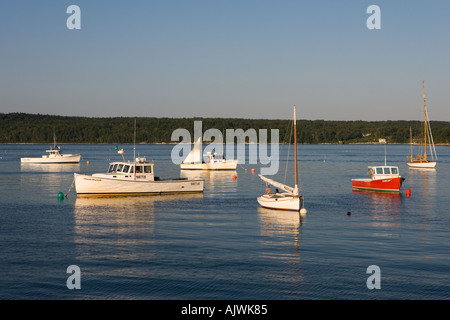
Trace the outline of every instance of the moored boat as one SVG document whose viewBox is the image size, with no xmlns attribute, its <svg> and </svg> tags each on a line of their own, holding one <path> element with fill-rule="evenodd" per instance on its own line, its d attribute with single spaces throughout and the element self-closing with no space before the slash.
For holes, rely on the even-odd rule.
<svg viewBox="0 0 450 320">
<path fill-rule="evenodd" d="M 413 156 L 412 145 L 413 145 L 411 129 L 410 127 L 411 145 L 411 156 L 406 157 L 411 159 L 406 164 L 411 168 L 435 168 L 437 161 L 437 156 L 435 148 L 427 111 L 424 86 L 423 82 L 423 89 L 424 111 L 424 153 L 419 155 Z M 427 138 L 428 136 L 429 153 L 431 157 L 431 161 L 427 157 Z"/>
<path fill-rule="evenodd" d="M 21 158 L 21 163 L 25 163 L 46 164 L 51 164 L 74 163 L 79 163 L 81 159 L 81 154 L 62 154 L 60 151 L 60 147 L 55 145 L 55 146 L 46 151 L 48 154 L 41 157 L 31 158 Z"/>
<path fill-rule="evenodd" d="M 74 173 L 74 182 L 77 195 L 81 197 L 96 196 L 117 196 L 124 195 L 128 196 L 169 194 L 203 192 L 204 188 L 204 181 L 200 179 L 187 180 L 183 178 L 162 180 L 158 177 L 154 176 L 153 163 L 148 163 L 144 157 L 140 157 L 132 161 L 119 161 L 110 163 L 107 172 L 89 175 Z"/>
<path fill-rule="evenodd" d="M 400 192 L 401 187 L 405 179 L 400 176 L 399 172 L 398 167 L 394 166 L 389 166 L 386 165 L 382 166 L 372 166 L 368 167 L 368 172 L 371 178 L 352 179 L 352 188 L 354 189 L 370 191 L 381 192 Z"/>
<path fill-rule="evenodd" d="M 195 143 L 191 151 L 185 159 L 180 165 L 180 170 L 236 170 L 238 160 L 230 159 L 225 159 L 224 154 L 218 154 L 215 152 L 207 152 L 207 158 L 205 163 L 202 159 L 201 138 L 199 138 Z"/>
<path fill-rule="evenodd" d="M 298 211 L 302 214 L 306 214 L 307 210 L 303 206 L 303 195 L 299 195 L 298 180 L 297 150 L 296 123 L 296 109 L 294 104 L 294 113 L 293 122 L 295 157 L 294 164 L 295 168 L 294 187 L 288 186 L 282 183 L 275 181 L 260 174 L 259 176 L 267 185 L 266 193 L 257 198 L 257 201 L 262 207 L 270 209 L 285 210 Z M 271 193 L 269 184 L 277 188 L 275 193 Z M 286 192 L 279 192 L 278 188 L 279 188 Z"/>
</svg>

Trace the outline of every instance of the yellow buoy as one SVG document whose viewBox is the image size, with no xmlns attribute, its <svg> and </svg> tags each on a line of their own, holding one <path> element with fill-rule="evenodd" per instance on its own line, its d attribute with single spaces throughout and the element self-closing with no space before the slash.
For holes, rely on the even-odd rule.
<svg viewBox="0 0 450 320">
<path fill-rule="evenodd" d="M 88 164 L 91 162 L 87 161 L 85 162 Z"/>
</svg>

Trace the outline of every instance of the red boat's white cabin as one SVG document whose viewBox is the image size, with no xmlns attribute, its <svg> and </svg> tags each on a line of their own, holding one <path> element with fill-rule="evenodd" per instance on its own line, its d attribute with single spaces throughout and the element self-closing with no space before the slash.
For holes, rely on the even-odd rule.
<svg viewBox="0 0 450 320">
<path fill-rule="evenodd" d="M 372 179 L 372 180 L 383 179 L 387 179 L 399 176 L 399 172 L 398 167 L 394 166 L 372 166 L 374 167 L 369 167 L 369 168 L 368 172 Z"/>
</svg>

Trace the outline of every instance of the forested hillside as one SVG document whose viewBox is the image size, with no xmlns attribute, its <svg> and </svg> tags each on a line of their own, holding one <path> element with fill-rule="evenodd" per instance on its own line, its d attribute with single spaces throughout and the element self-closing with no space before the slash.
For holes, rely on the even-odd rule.
<svg viewBox="0 0 450 320">
<path fill-rule="evenodd" d="M 74 117 L 18 113 L 0 114 L 0 143 L 53 143 L 54 132 L 58 143 L 133 143 L 134 123 L 136 119 L 136 143 L 171 143 L 171 135 L 175 129 L 184 128 L 193 133 L 195 119 L 201 121 L 203 132 L 212 127 L 223 132 L 227 129 L 256 129 L 268 129 L 268 135 L 270 140 L 270 129 L 279 129 L 280 142 L 288 142 L 290 135 L 290 120 L 282 120 L 250 119 L 228 118 L 157 118 L 145 117 L 139 118 L 129 117 L 98 118 Z M 420 142 L 423 135 L 423 123 L 419 121 L 334 121 L 315 120 L 297 120 L 297 133 L 299 142 L 309 144 L 332 143 L 377 143 L 379 138 L 384 138 L 390 143 L 409 143 L 411 126 L 415 142 Z M 450 143 L 450 122 L 438 121 L 431 121 L 434 143 Z"/>
</svg>

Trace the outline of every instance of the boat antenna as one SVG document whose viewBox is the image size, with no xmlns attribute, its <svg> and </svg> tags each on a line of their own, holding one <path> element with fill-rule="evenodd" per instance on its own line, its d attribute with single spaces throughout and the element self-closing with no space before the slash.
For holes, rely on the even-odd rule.
<svg viewBox="0 0 450 320">
<path fill-rule="evenodd" d="M 384 163 L 385 167 L 387 165 L 386 162 L 386 146 L 387 142 L 385 142 L 385 165 Z"/>
</svg>

